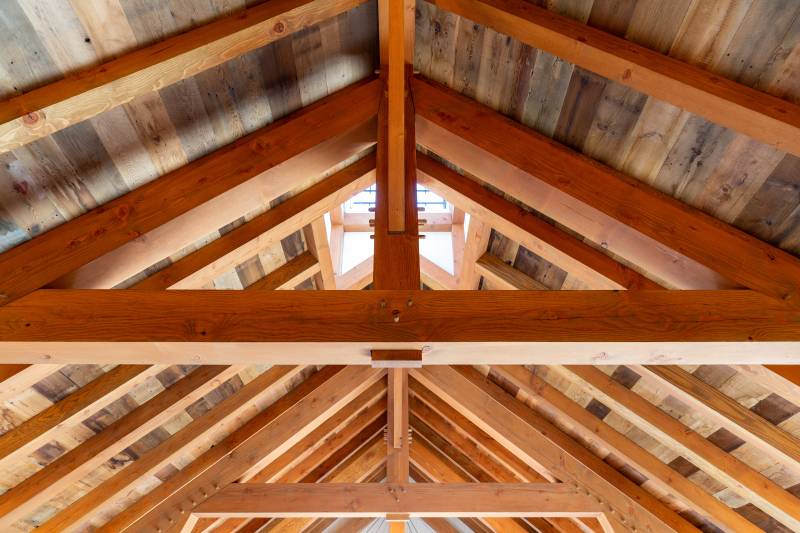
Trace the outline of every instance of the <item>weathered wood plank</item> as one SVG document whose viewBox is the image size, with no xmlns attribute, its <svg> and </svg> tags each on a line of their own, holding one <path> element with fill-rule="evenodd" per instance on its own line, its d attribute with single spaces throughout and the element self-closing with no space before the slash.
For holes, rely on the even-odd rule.
<svg viewBox="0 0 800 533">
<path fill-rule="evenodd" d="M 488 2 L 481 0 L 431 0 L 435 5 L 501 32 L 617 82 L 648 94 L 795 155 L 800 155 L 800 106 L 727 79 L 723 77 L 584 24 L 522 0 L 503 0 Z"/>
<path fill-rule="evenodd" d="M 0 152 L 5 152 L 99 114 L 113 107 L 129 102 L 135 98 L 199 73 L 256 48 L 263 46 L 311 25 L 344 12 L 361 4 L 363 0 L 280 0 L 259 5 L 231 16 L 132 52 L 121 57 L 0 103 Z"/>
</svg>

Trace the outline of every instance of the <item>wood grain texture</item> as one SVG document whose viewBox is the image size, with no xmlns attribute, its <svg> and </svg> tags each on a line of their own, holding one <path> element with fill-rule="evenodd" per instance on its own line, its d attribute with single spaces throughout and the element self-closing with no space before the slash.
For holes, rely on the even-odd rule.
<svg viewBox="0 0 800 533">
<path fill-rule="evenodd" d="M 428 186 L 503 233 L 513 235 L 521 232 L 528 233 L 536 241 L 541 241 L 538 247 L 527 246 L 544 258 L 585 279 L 592 280 L 596 276 L 584 272 L 590 269 L 610 281 L 614 288 L 643 289 L 657 289 L 661 287 L 639 273 L 564 231 L 547 222 L 530 212 L 483 187 L 477 182 L 455 172 L 426 155 L 418 153 L 417 162 L 423 184 Z M 507 225 L 512 226 L 516 231 L 508 232 Z M 565 260 L 564 255 L 572 260 Z"/>
<path fill-rule="evenodd" d="M 528 276 L 494 256 L 487 253 L 478 258 L 476 265 L 482 276 L 491 278 L 493 287 L 509 290 L 547 290 L 547 287 Z"/>
<path fill-rule="evenodd" d="M 0 336 L 2 342 L 85 341 L 112 342 L 228 342 L 241 341 L 267 342 L 452 341 L 476 342 L 487 341 L 693 341 L 751 342 L 754 349 L 759 345 L 753 341 L 800 341 L 800 310 L 751 291 L 638 291 L 627 293 L 612 291 L 526 291 L 474 295 L 467 291 L 394 291 L 303 293 L 244 291 L 129 291 L 41 290 L 0 309 Z M 268 319 L 272 327 L 265 330 L 258 324 Z M 307 328 L 312 323 L 327 324 L 327 328 Z"/>
<path fill-rule="evenodd" d="M 36 509 L 51 498 L 51 491 L 64 490 L 104 463 L 115 455 L 167 421 L 198 399 L 217 387 L 237 372 L 237 368 L 218 366 L 205 366 L 176 383 L 93 437 L 61 456 L 55 461 L 0 496 L 0 523 L 7 527 Z"/>
<path fill-rule="evenodd" d="M 167 175 L 49 232 L 0 255 L 0 289 L 6 302 L 44 285 L 202 203 L 222 193 L 240 183 L 336 134 L 352 129 L 370 118 L 376 111 L 379 83 L 371 81 L 348 88 L 260 131 L 244 138 L 215 153 Z M 347 107 L 351 112 L 336 112 Z M 354 101 L 364 105 L 351 106 Z"/>
<path fill-rule="evenodd" d="M 521 0 L 502 0 L 489 3 L 481 0 L 432 0 L 437 6 L 516 38 L 529 45 L 544 50 L 569 62 L 704 117 L 795 155 L 800 154 L 800 107 L 788 101 L 746 86 L 568 18 Z"/>
<path fill-rule="evenodd" d="M 311 1 L 305 0 L 281 0 L 263 4 L 125 55 L 119 58 L 8 100 L 0 104 L 0 153 L 8 151 L 39 138 L 46 136 L 145 94 L 199 73 L 240 55 L 359 5 L 364 0 Z"/>
<path fill-rule="evenodd" d="M 617 512 L 606 517 L 620 527 L 630 527 L 634 524 L 639 531 L 698 531 L 694 527 L 665 506 L 656 498 L 634 484 L 526 406 L 484 380 L 482 375 L 471 369 L 459 369 L 429 366 L 419 370 L 412 370 L 413 377 L 509 449 L 523 461 L 543 464 L 561 480 L 576 483 Z"/>
<path fill-rule="evenodd" d="M 709 517 L 720 527 L 729 532 L 745 531 L 756 532 L 758 528 L 698 485 L 681 476 L 676 476 L 674 470 L 604 422 L 596 418 L 593 414 L 523 367 L 507 367 L 501 366 L 492 368 L 500 376 L 535 398 L 535 404 L 543 403 L 570 418 L 584 434 L 589 435 L 592 440 L 597 438 L 603 446 L 608 447 L 648 477 L 648 481 L 659 484 L 659 490 L 669 494 L 676 494 L 685 505 L 701 515 Z"/>
<path fill-rule="evenodd" d="M 338 205 L 374 182 L 374 157 L 367 156 L 360 160 L 228 232 L 224 235 L 133 286 L 133 288 L 156 290 L 171 288 L 198 288 L 213 280 L 269 246 L 275 244 L 288 235 L 317 220 L 333 206 Z M 332 276 L 331 268 L 327 267 L 328 273 Z"/>
<path fill-rule="evenodd" d="M 780 516 L 783 521 L 794 523 L 797 519 L 798 507 L 796 497 L 732 455 L 727 453 L 640 396 L 624 387 L 598 369 L 585 366 L 566 366 L 569 372 L 577 376 L 591 387 L 592 394 L 601 401 L 653 435 L 658 435 L 659 439 L 667 443 L 712 476 L 722 481 L 774 516 Z"/>
<path fill-rule="evenodd" d="M 563 516 L 571 513 L 593 515 L 601 512 L 596 501 L 578 492 L 575 487 L 567 484 L 492 484 L 456 483 L 445 486 L 434 484 L 341 484 L 324 483 L 320 484 L 232 484 L 196 508 L 194 512 L 197 516 L 307 516 L 311 517 L 330 516 L 347 517 L 370 516 L 382 516 L 388 513 L 409 514 L 415 516 Z"/>
<path fill-rule="evenodd" d="M 799 292 L 800 260 L 779 249 L 746 234 L 610 168 L 595 162 L 498 114 L 490 109 L 431 82 L 415 78 L 413 84 L 416 110 L 424 117 L 566 193 L 685 255 L 717 271 L 729 279 L 781 299 L 791 300 Z"/>
<path fill-rule="evenodd" d="M 273 390 L 283 385 L 298 374 L 301 369 L 297 367 L 275 367 L 260 375 L 224 401 L 190 423 L 161 444 L 143 455 L 126 468 L 100 484 L 44 523 L 37 529 L 51 533 L 73 531 L 80 526 L 80 522 L 89 521 L 100 512 L 103 504 L 133 486 L 148 474 L 153 474 L 174 460 L 180 452 L 205 435 L 228 417 L 239 415 L 250 403 L 262 396 L 269 390 Z"/>
<path fill-rule="evenodd" d="M 319 272 L 319 264 L 314 256 L 309 252 L 304 252 L 256 282 L 247 287 L 248 290 L 276 290 L 280 289 L 291 290 L 299 284 Z"/>
</svg>

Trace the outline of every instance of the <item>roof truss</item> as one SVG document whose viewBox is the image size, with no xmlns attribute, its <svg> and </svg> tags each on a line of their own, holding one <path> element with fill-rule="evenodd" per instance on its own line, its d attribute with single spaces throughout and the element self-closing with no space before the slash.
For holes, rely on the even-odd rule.
<svg viewBox="0 0 800 533">
<path fill-rule="evenodd" d="M 266 524 L 278 532 L 321 529 L 320 517 L 391 517 L 394 532 L 411 516 L 479 518 L 468 525 L 512 531 L 695 531 L 686 519 L 474 369 L 446 364 L 739 363 L 792 363 L 800 361 L 799 260 L 527 129 L 468 99 L 412 74 L 414 2 L 381 0 L 381 76 L 356 84 L 0 256 L 0 361 L 8 363 L 4 385 L 24 389 L 38 377 L 36 362 L 57 365 L 97 361 L 123 363 L 0 439 L 0 463 L 41 442 L 62 424 L 115 399 L 167 364 L 207 363 L 184 379 L 0 496 L 0 525 L 6 528 L 47 501 L 39 487 L 64 488 L 241 370 L 240 363 L 327 365 L 102 526 L 100 531 L 253 531 Z M 360 0 L 275 0 L 0 104 L 0 151 L 11 149 L 361 4 Z M 436 4 L 797 155 L 798 108 L 520 1 L 434 0 Z M 800 527 L 798 498 L 683 427 L 628 390 L 620 390 L 594 367 L 565 366 L 562 371 L 658 433 L 790 527 Z M 754 531 L 752 524 L 684 478 L 675 481 L 668 467 L 521 366 L 490 368 L 492 372 L 611 448 L 690 508 L 730 531 Z M 68 530 L 242 409 L 306 371 L 298 366 L 275 366 L 42 526 L 43 531 Z M 797 461 L 798 441 L 673 367 L 644 367 L 676 392 L 722 418 L 781 460 Z M 493 227 L 602 291 L 547 292 L 486 252 Z M 290 191 L 303 173 L 329 176 L 140 282 L 129 291 L 42 289 L 49 286 L 112 288 L 228 221 L 232 202 L 241 210 Z M 340 273 L 342 234 L 355 224 L 345 213 L 333 217 L 330 243 L 322 217 L 374 181 L 378 189 L 374 221 L 375 255 L 348 273 Z M 193 291 L 287 235 L 302 228 L 309 250 L 242 292 Z M 454 233 L 454 276 L 419 255 L 419 230 L 443 226 Z M 613 232 L 609 255 L 419 151 L 416 144 L 597 243 Z M 418 179 L 458 206 L 447 221 L 419 220 L 414 189 Z M 423 368 L 373 368 L 370 354 L 376 349 L 413 351 Z M 292 287 L 312 276 L 321 289 L 360 289 L 372 282 L 375 291 L 278 294 L 266 290 Z M 476 289 L 483 274 L 514 293 L 420 292 L 420 282 L 437 289 Z M 666 291 L 662 288 L 748 288 L 749 290 Z M 794 368 L 772 368 L 796 384 Z M 578 207 L 590 213 L 582 223 L 569 215 Z M 114 96 L 99 108 L 98 95 Z"/>
</svg>

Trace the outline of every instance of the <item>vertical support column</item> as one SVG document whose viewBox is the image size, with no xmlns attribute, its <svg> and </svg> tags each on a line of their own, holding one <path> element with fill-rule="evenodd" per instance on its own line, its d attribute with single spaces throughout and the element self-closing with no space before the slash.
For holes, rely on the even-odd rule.
<svg viewBox="0 0 800 533">
<path fill-rule="evenodd" d="M 404 100 L 405 112 L 405 133 L 402 146 L 405 160 L 402 188 L 399 192 L 393 189 L 390 182 L 389 149 L 393 142 L 389 135 L 389 114 L 391 110 L 387 91 L 385 91 L 379 108 L 377 141 L 376 204 L 375 221 L 374 289 L 409 289 L 416 290 L 420 288 L 418 216 L 416 202 L 416 147 L 414 131 L 414 107 L 408 91 Z M 403 231 L 394 231 L 390 226 L 390 215 L 389 206 L 392 196 L 399 194 L 403 195 L 405 226 Z M 386 69 L 382 69 L 382 76 L 386 82 Z M 387 0 L 390 2 L 406 0 Z"/>
<path fill-rule="evenodd" d="M 408 368 L 391 368 L 388 372 L 388 387 L 387 396 L 388 402 L 387 419 L 387 482 L 392 483 L 407 483 L 409 479 L 409 446 L 408 423 Z"/>
<path fill-rule="evenodd" d="M 408 81 L 413 72 L 415 0 L 379 0 L 379 16 L 381 73 L 386 89 L 381 101 L 378 114 L 374 267 L 373 285 L 375 289 L 420 289 L 420 267 L 418 221 L 416 198 L 416 146 L 414 124 L 415 113 Z M 409 479 L 408 387 L 408 370 L 400 365 L 392 365 L 388 371 L 387 446 L 387 478 L 389 483 L 407 483 Z M 391 533 L 405 531 L 405 517 L 389 516 Z M 421 360 L 421 352 L 414 356 Z"/>
</svg>

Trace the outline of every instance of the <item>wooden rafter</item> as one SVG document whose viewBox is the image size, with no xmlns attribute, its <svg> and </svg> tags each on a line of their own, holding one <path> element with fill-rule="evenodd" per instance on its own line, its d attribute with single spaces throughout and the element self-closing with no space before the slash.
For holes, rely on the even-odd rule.
<svg viewBox="0 0 800 533">
<path fill-rule="evenodd" d="M 320 266 L 315 256 L 307 251 L 288 261 L 283 265 L 247 287 L 248 290 L 268 290 L 291 289 L 320 271 Z"/>
<path fill-rule="evenodd" d="M 181 525 L 187 515 L 181 512 L 192 508 L 191 502 L 200 502 L 229 484 L 241 478 L 248 479 L 307 435 L 334 413 L 373 384 L 381 375 L 380 371 L 364 368 L 359 371 L 354 367 L 346 369 L 330 367 L 321 371 L 252 419 L 177 474 L 151 491 L 141 499 L 118 514 L 99 530 L 110 532 L 124 531 L 129 528 L 148 530 L 160 529 L 167 531 Z"/>
<path fill-rule="evenodd" d="M 128 393 L 135 387 L 164 369 L 164 366 L 132 365 L 120 365 L 88 383 L 73 393 L 33 416 L 15 428 L 0 436 L 0 462 L 30 454 L 52 440 L 58 430 L 78 424 L 102 408 Z"/>
<path fill-rule="evenodd" d="M 567 370 L 590 386 L 592 394 L 605 404 L 671 446 L 707 473 L 726 484 L 770 514 L 787 523 L 796 523 L 800 509 L 796 497 L 734 456 L 729 454 L 637 394 L 625 388 L 598 369 L 586 366 L 566 366 Z"/>
<path fill-rule="evenodd" d="M 152 475 L 174 460 L 182 451 L 204 437 L 218 425 L 230 417 L 238 415 L 260 397 L 284 385 L 301 371 L 301 367 L 273 367 L 251 381 L 234 394 L 201 416 L 195 419 L 163 443 L 145 453 L 126 468 L 100 484 L 44 523 L 37 528 L 42 532 L 53 533 L 73 531 L 83 522 L 90 521 L 99 515 L 105 504 L 131 488 L 145 476 Z M 152 427 L 148 421 L 146 429 Z M 190 394 L 194 399 L 197 394 Z M 201 392 L 209 392 L 205 388 Z"/>
<path fill-rule="evenodd" d="M 732 81 L 710 71 L 667 56 L 630 41 L 595 28 L 522 0 L 431 0 L 435 5 L 478 23 L 483 24 L 532 46 L 560 57 L 569 62 L 644 93 L 648 94 L 795 155 L 800 155 L 800 106 L 769 94 Z"/>
<path fill-rule="evenodd" d="M 294 157 L 269 169 L 143 234 L 56 280 L 49 286 L 63 288 L 81 288 L 104 289 L 115 287 L 160 261 L 177 253 L 241 217 L 245 213 L 250 213 L 262 211 L 265 204 L 294 190 L 298 183 L 305 183 L 311 177 L 325 175 L 338 168 L 344 157 L 349 161 L 375 144 L 375 120 L 369 120 L 352 130 L 322 142 Z"/>
<path fill-rule="evenodd" d="M 58 493 L 81 479 L 117 454 L 172 418 L 194 402 L 220 385 L 238 372 L 240 367 L 204 366 L 194 371 L 171 387 L 163 391 L 102 431 L 61 456 L 14 487 L 0 496 L 0 527 L 6 528 L 29 513 L 34 511 L 51 497 L 52 493 Z M 46 492 L 41 487 L 48 487 Z"/>
<path fill-rule="evenodd" d="M 500 259 L 490 254 L 486 253 L 477 259 L 476 266 L 478 271 L 484 278 L 488 278 L 492 287 L 496 289 L 517 290 L 547 290 L 546 286 L 523 273 L 512 266 L 507 264 Z"/>
<path fill-rule="evenodd" d="M 543 464 L 562 481 L 577 483 L 616 512 L 606 514 L 606 519 L 619 529 L 635 525 L 637 529 L 648 531 L 696 531 L 695 528 L 649 493 L 635 484 L 548 422 L 492 384 L 485 382 L 483 376 L 470 369 L 462 369 L 463 374 L 451 367 L 430 367 L 412 371 L 413 377 L 521 458 Z"/>
<path fill-rule="evenodd" d="M 633 367 L 645 375 L 655 376 L 659 381 L 659 385 L 668 388 L 673 396 L 719 421 L 722 425 L 782 463 L 795 472 L 800 474 L 800 440 L 787 431 L 771 423 L 739 403 L 680 367 L 668 365 L 653 366 L 649 365 Z M 796 526 L 800 529 L 800 521 Z"/>
<path fill-rule="evenodd" d="M 651 483 L 656 483 L 660 492 L 677 496 L 685 505 L 701 515 L 709 518 L 725 530 L 741 532 L 748 531 L 754 533 L 760 529 L 701 487 L 683 476 L 676 476 L 673 469 L 604 422 L 600 420 L 582 406 L 572 400 L 523 367 L 515 367 L 493 367 L 493 371 L 501 377 L 526 392 L 534 403 L 546 405 L 569 418 L 580 433 L 610 449 L 644 474 Z"/>
<path fill-rule="evenodd" d="M 277 0 L 250 8 L 193 30 L 137 50 L 105 63 L 0 103 L 0 154 L 37 139 L 41 138 L 140 96 L 195 75 L 240 55 L 270 43 L 323 20 L 337 15 L 361 4 L 365 0 Z"/>
<path fill-rule="evenodd" d="M 783 300 L 790 300 L 800 292 L 800 260 L 779 249 L 621 173 L 577 153 L 568 148 L 521 125 L 478 103 L 430 81 L 413 78 L 415 109 L 422 117 L 455 134 L 593 208 L 598 210 L 647 236 L 743 285 Z M 452 163 L 461 164 L 456 158 Z"/>
<path fill-rule="evenodd" d="M 214 153 L 166 175 L 127 194 L 0 255 L 0 303 L 16 299 L 64 275 L 204 202 L 337 134 L 346 132 L 369 120 L 376 112 L 380 82 L 373 80 L 352 86 L 301 110 Z"/>
<path fill-rule="evenodd" d="M 383 446 L 376 452 L 372 440 L 382 429 L 385 423 L 385 404 L 386 384 L 380 380 L 348 404 L 278 458 L 247 481 L 252 482 L 272 483 L 319 482 L 327 476 L 339 474 L 343 469 L 356 470 L 360 476 L 367 476 L 377 467 L 385 463 Z M 214 531 L 221 533 L 249 528 L 254 531 L 266 523 L 268 519 L 232 519 L 225 521 L 213 521 L 219 524 Z M 368 468 L 360 469 L 351 465 L 356 461 L 363 465 L 366 460 Z M 355 482 L 351 476 L 342 481 Z M 382 434 L 377 441 L 382 445 Z"/>
<path fill-rule="evenodd" d="M 459 206 L 508 237 L 518 241 L 539 256 L 588 281 L 596 281 L 602 288 L 658 289 L 661 287 L 636 271 L 612 258 L 581 240 L 554 226 L 499 195 L 483 187 L 478 183 L 449 169 L 432 158 L 421 153 L 417 155 L 420 182 L 455 205 Z"/>
</svg>

